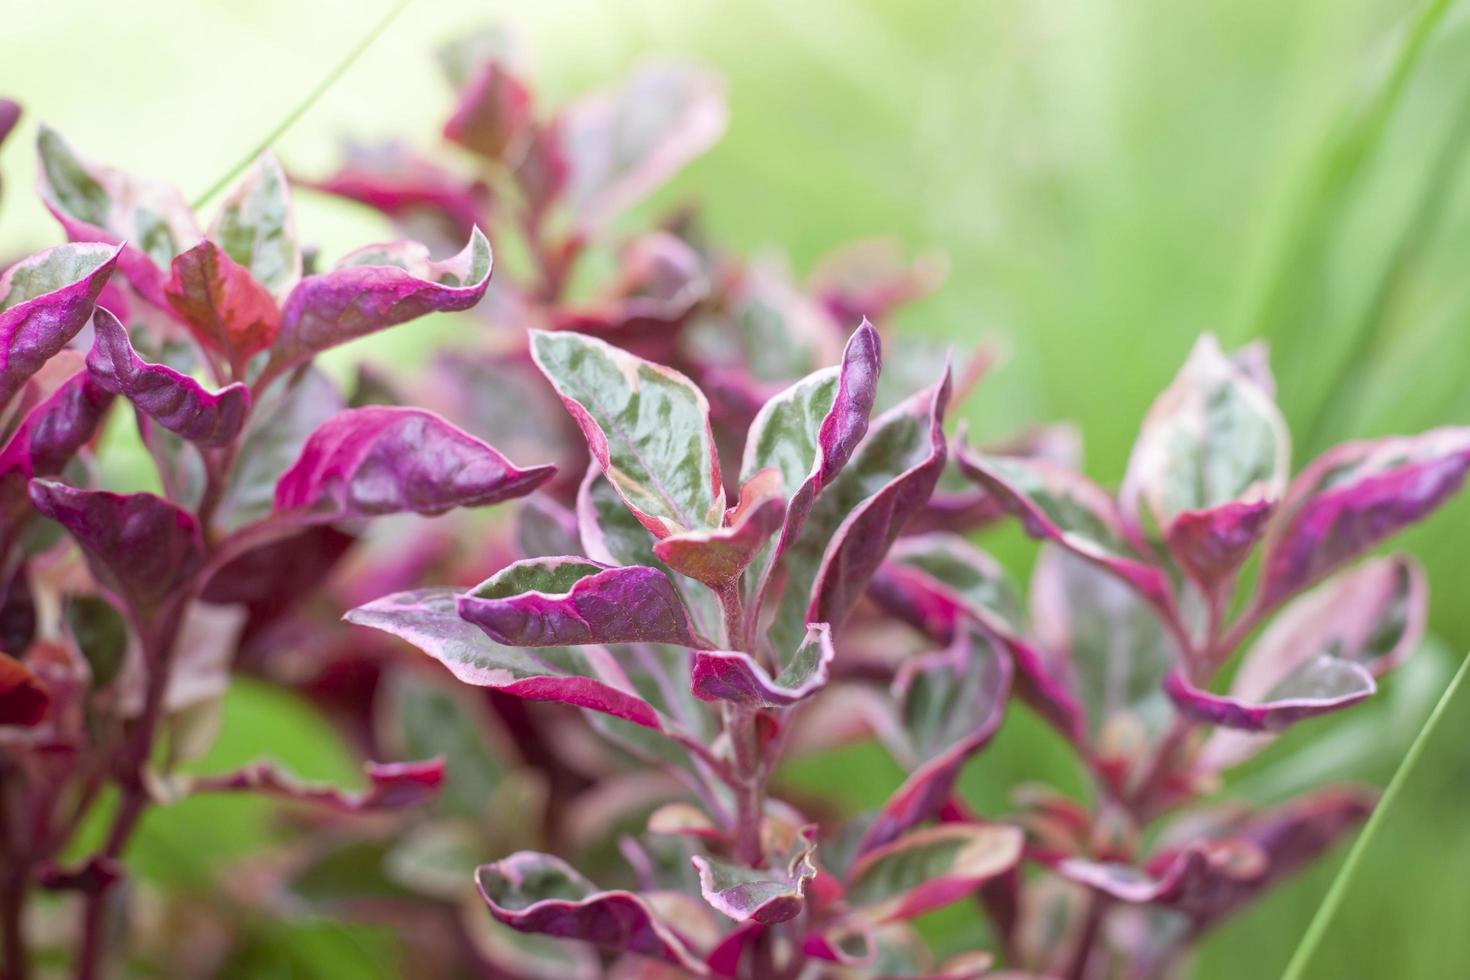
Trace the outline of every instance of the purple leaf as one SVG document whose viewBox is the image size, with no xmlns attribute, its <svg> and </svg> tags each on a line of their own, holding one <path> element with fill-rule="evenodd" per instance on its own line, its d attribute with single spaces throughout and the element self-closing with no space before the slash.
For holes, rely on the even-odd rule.
<svg viewBox="0 0 1470 980">
<path fill-rule="evenodd" d="M 662 727 L 655 709 L 633 692 L 633 685 L 608 651 L 600 647 L 549 648 L 538 651 L 519 649 L 491 642 L 479 629 L 459 617 L 456 607 L 457 593 L 447 589 L 427 589 L 386 596 L 350 611 L 345 618 L 352 623 L 379 629 L 413 645 L 440 662 L 463 683 L 493 689 L 531 700 L 559 701 L 612 715 L 654 730 Z"/>
<path fill-rule="evenodd" d="M 13 100 L 0 98 L 0 144 L 3 144 L 18 123 L 22 113 L 21 106 Z"/>
<path fill-rule="evenodd" d="M 1206 333 L 1198 340 L 1181 371 L 1150 408 L 1132 452 L 1120 494 L 1122 513 L 1133 528 L 1143 528 L 1145 516 L 1167 541 L 1182 513 L 1208 511 L 1227 505 L 1278 501 L 1287 481 L 1290 446 L 1285 424 L 1271 397 L 1245 367 L 1223 353 L 1215 336 Z"/>
<path fill-rule="evenodd" d="M 692 689 L 700 699 L 710 701 L 721 700 L 770 708 L 786 707 L 810 696 L 827 683 L 830 664 L 835 654 L 829 625 L 820 623 L 810 624 L 806 641 L 782 663 L 779 672 L 774 679 L 756 659 L 740 651 L 696 651 L 692 671 Z"/>
<path fill-rule="evenodd" d="M 51 703 L 51 695 L 43 682 L 22 662 L 0 652 L 0 726 L 36 727 L 44 720 Z"/>
<path fill-rule="evenodd" d="M 476 869 L 476 884 L 493 917 L 518 931 L 584 941 L 612 950 L 639 954 L 679 967 L 698 977 L 708 974 L 704 964 L 643 897 L 624 890 L 602 891 L 557 857 L 523 851 Z"/>
<path fill-rule="evenodd" d="M 974 894 L 983 883 L 1014 868 L 1022 856 L 1023 834 L 1019 828 L 1001 825 L 946 823 L 910 832 L 887 843 L 864 852 L 847 875 L 846 899 L 864 917 L 877 923 L 910 919 Z"/>
<path fill-rule="evenodd" d="M 237 375 L 242 375 L 250 358 L 273 345 L 280 331 L 281 315 L 275 298 L 264 285 L 213 241 L 205 240 L 175 256 L 170 266 L 169 278 L 163 289 L 172 310 L 179 315 L 202 346 L 225 357 Z"/>
<path fill-rule="evenodd" d="M 117 259 L 119 268 L 142 297 L 161 308 L 169 308 L 163 289 L 172 258 L 204 237 L 184 199 L 175 187 L 161 182 L 136 179 L 117 170 L 82 160 L 56 132 L 42 125 L 37 142 L 40 163 L 39 192 L 43 202 L 74 242 L 104 242 L 123 246 Z"/>
<path fill-rule="evenodd" d="M 722 89 L 716 77 L 686 68 L 662 66 L 642 69 L 617 90 L 588 97 L 570 107 L 560 118 L 559 135 L 568 170 L 568 192 L 574 221 L 583 229 L 594 229 L 661 186 L 722 136 L 728 119 Z"/>
<path fill-rule="evenodd" d="M 890 551 L 889 558 L 875 578 L 870 591 L 882 606 L 940 643 L 950 643 L 966 618 L 978 624 L 987 634 L 1006 649 L 1015 663 L 1017 690 L 1030 705 L 1072 739 L 1080 739 L 1086 723 L 1083 710 L 1071 688 L 1066 670 L 1025 636 L 1025 622 L 1017 593 L 996 561 L 959 536 L 942 532 L 901 539 Z"/>
<path fill-rule="evenodd" d="M 1367 698 L 1377 690 L 1371 675 L 1360 665 L 1323 653 L 1296 665 L 1288 676 L 1279 678 L 1270 691 L 1260 700 L 1248 700 L 1235 696 L 1220 696 L 1196 687 L 1179 672 L 1172 672 L 1165 678 L 1165 690 L 1182 713 L 1197 722 L 1252 732 L 1279 731 L 1298 721 L 1339 710 Z"/>
<path fill-rule="evenodd" d="M 1172 614 L 1172 596 L 1164 571 L 1138 558 L 1131 548 L 1121 519 L 1107 494 L 1080 474 L 1045 460 L 982 454 L 956 445 L 956 461 L 963 472 L 991 492 L 1006 511 L 1021 519 L 1024 530 L 1033 538 L 1052 541 L 1119 577 L 1166 614 Z"/>
<path fill-rule="evenodd" d="M 278 372 L 309 359 L 312 355 L 371 333 L 435 312 L 463 311 L 477 305 L 488 287 L 492 268 L 490 241 L 476 227 L 462 252 L 444 261 L 430 260 L 427 248 L 411 241 L 364 247 L 343 258 L 332 272 L 303 278 L 284 301 L 280 333 L 271 352 L 271 368 Z"/>
<path fill-rule="evenodd" d="M 1167 533 L 1166 542 L 1169 552 L 1184 570 L 1208 595 L 1223 588 L 1245 560 L 1265 532 L 1275 507 L 1274 500 L 1258 499 L 1253 501 L 1232 501 L 1206 510 L 1182 511 L 1175 515 Z"/>
<path fill-rule="evenodd" d="M 817 296 L 839 324 L 866 318 L 883 323 L 897 307 L 916 301 L 933 292 L 947 276 L 948 260 L 943 254 L 929 253 L 906 262 L 897 242 L 890 239 L 867 239 L 846 245 L 820 259 L 808 278 L 810 291 Z"/>
<path fill-rule="evenodd" d="M 28 377 L 59 351 L 85 326 L 119 256 L 119 248 L 101 244 L 75 244 L 55 247 L 21 260 L 0 274 L 0 408 L 7 404 Z"/>
<path fill-rule="evenodd" d="M 1470 465 L 1470 428 L 1441 428 L 1417 435 L 1343 444 L 1327 452 L 1306 468 L 1289 486 L 1268 540 L 1256 606 L 1264 611 L 1373 547 L 1402 528 L 1424 518 L 1461 488 Z"/>
<path fill-rule="evenodd" d="M 458 507 L 480 507 L 527 495 L 553 475 L 554 466 L 518 469 L 493 448 L 426 410 L 386 406 L 369 406 L 341 411 L 312 432 L 295 463 L 280 477 L 275 490 L 276 510 L 298 512 L 317 522 L 406 512 L 433 515 Z"/>
<path fill-rule="evenodd" d="M 1153 857 L 1144 869 L 1076 858 L 1063 860 L 1056 869 L 1063 877 L 1095 889 L 1123 903 L 1159 905 L 1179 910 L 1189 916 L 1194 935 L 1234 913 L 1322 854 L 1370 813 L 1373 799 L 1359 791 L 1336 788 L 1321 791 L 1248 818 L 1228 831 L 1228 836 L 1191 843 L 1175 851 L 1166 851 Z"/>
<path fill-rule="evenodd" d="M 704 257 L 676 236 L 662 231 L 643 234 L 622 248 L 618 276 L 603 294 L 588 305 L 553 310 L 554 328 L 589 334 L 648 360 L 665 361 L 679 356 L 680 328 L 690 321 L 691 315 L 710 294 L 711 287 Z"/>
<path fill-rule="evenodd" d="M 904 442 L 908 466 L 846 514 L 827 547 L 811 587 L 811 599 L 806 614 L 806 622 L 827 622 L 837 627 L 862 594 L 904 526 L 927 502 L 947 461 L 947 446 L 942 426 L 951 384 L 947 364 L 942 381 L 887 413 L 872 442 L 866 445 L 851 471 L 861 479 L 873 454 L 891 452 Z M 892 438 L 895 420 L 902 418 L 899 427 L 919 430 L 898 441 Z"/>
<path fill-rule="evenodd" d="M 781 476 L 783 490 L 788 502 L 781 533 L 761 571 L 758 604 L 762 603 L 785 553 L 798 540 L 819 494 L 837 478 L 867 432 L 882 364 L 881 343 L 877 330 L 865 320 L 848 340 L 839 366 L 815 372 L 766 402 L 752 423 L 746 441 L 741 477 L 745 482 L 764 469 L 775 469 Z"/>
<path fill-rule="evenodd" d="M 710 530 L 692 530 L 667 537 L 653 545 L 653 554 L 675 571 L 701 582 L 718 591 L 731 585 L 742 575 L 772 534 L 780 528 L 786 513 L 786 507 L 779 490 L 779 473 L 773 469 L 760 471 L 741 488 L 739 503 L 726 514 L 724 526 Z"/>
<path fill-rule="evenodd" d="M 111 396 L 93 382 L 84 370 L 69 378 L 28 412 L 0 451 L 0 542 L 0 553 L 30 512 L 28 485 L 30 478 L 58 475 L 75 453 L 91 440 L 111 403 Z"/>
<path fill-rule="evenodd" d="M 161 498 L 145 493 L 126 495 L 97 490 L 83 490 L 37 478 L 30 483 L 31 500 L 42 514 L 61 524 L 79 544 L 96 579 L 127 603 L 137 623 L 147 626 L 165 605 L 179 599 L 182 587 L 203 562 L 203 544 L 195 517 Z"/>
<path fill-rule="evenodd" d="M 455 111 L 444 125 L 443 134 L 445 138 L 491 160 L 500 160 L 526 137 L 531 120 L 532 94 L 501 60 L 489 60 L 482 63 L 460 91 Z"/>
<path fill-rule="evenodd" d="M 252 619 L 268 620 L 312 596 L 359 538 L 330 525 L 316 525 L 304 528 L 294 534 L 247 551 L 218 569 L 206 585 L 202 598 L 209 603 L 248 605 Z"/>
<path fill-rule="evenodd" d="M 436 163 L 397 143 L 366 146 L 351 145 L 340 168 L 328 178 L 303 184 L 320 191 L 364 204 L 399 222 L 410 222 L 422 213 L 438 218 L 444 234 L 460 240 L 470 235 L 473 228 L 485 222 L 489 196 L 484 184 L 465 180 Z"/>
<path fill-rule="evenodd" d="M 459 614 L 498 642 L 511 646 L 569 646 L 604 643 L 666 643 L 693 647 L 708 645 L 698 642 L 686 610 L 672 582 L 659 570 L 643 566 L 611 567 L 582 558 L 560 557 L 516 561 L 458 599 Z"/>
<path fill-rule="evenodd" d="M 679 372 L 634 356 L 599 340 L 574 333 L 532 331 L 532 351 L 537 366 L 556 390 L 580 428 L 594 457 L 638 521 L 659 539 L 690 530 L 719 528 L 724 510 L 724 489 L 705 398 L 698 388 Z"/>
<path fill-rule="evenodd" d="M 1368 697 L 1376 691 L 1375 680 L 1407 658 L 1422 640 L 1427 612 L 1427 589 L 1421 568 L 1407 557 L 1379 558 L 1330 578 L 1286 607 L 1245 656 L 1226 697 L 1198 690 L 1178 676 L 1170 677 L 1168 691 L 1183 712 L 1199 721 L 1247 731 L 1277 731 L 1300 719 L 1334 711 Z"/>
<path fill-rule="evenodd" d="M 165 365 L 149 363 L 138 357 L 131 345 L 126 329 L 110 311 L 99 308 L 94 315 L 94 344 L 87 358 L 87 367 L 95 383 L 106 391 L 124 396 L 139 410 L 182 438 L 209 447 L 220 447 L 232 443 L 240 434 L 250 409 L 251 400 L 248 388 L 238 381 L 212 394 L 192 378 Z"/>
<path fill-rule="evenodd" d="M 805 909 L 807 888 L 818 873 L 812 858 L 816 845 L 814 840 L 816 827 L 812 826 L 801 831 L 790 853 L 776 867 L 755 869 L 696 855 L 691 858 L 699 876 L 701 894 L 712 907 L 737 922 L 753 921 L 767 926 L 791 920 Z"/>
<path fill-rule="evenodd" d="M 363 768 L 369 782 L 368 789 L 358 792 L 302 782 L 275 764 L 268 762 L 253 763 L 235 772 L 217 776 L 188 777 L 184 786 L 188 792 L 250 792 L 347 813 L 360 813 L 417 806 L 434 798 L 443 782 L 445 770 L 443 761 L 438 759 L 420 762 L 392 763 L 369 762 Z"/>
<path fill-rule="evenodd" d="M 937 815 L 948 800 L 962 765 L 988 743 L 999 727 L 1010 688 L 1011 663 L 990 641 L 972 629 L 960 632 L 948 648 L 905 660 L 891 690 L 896 704 L 896 724 L 884 735 L 888 749 L 910 775 L 870 823 L 859 849 L 860 854 L 886 844 L 913 827 Z"/>
</svg>

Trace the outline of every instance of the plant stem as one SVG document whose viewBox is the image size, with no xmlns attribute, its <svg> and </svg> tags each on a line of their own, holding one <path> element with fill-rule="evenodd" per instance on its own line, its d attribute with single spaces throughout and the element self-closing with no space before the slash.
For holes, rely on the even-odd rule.
<svg viewBox="0 0 1470 980">
<path fill-rule="evenodd" d="M 197 209 L 210 200 L 274 143 L 318 101 L 321 97 L 387 29 L 409 4 L 410 0 L 399 0 L 363 37 L 299 104 L 238 162 L 219 178 L 207 189 L 192 200 L 191 207 Z"/>
<path fill-rule="evenodd" d="M 143 773 L 152 752 L 157 729 L 162 717 L 175 649 L 185 610 L 200 581 L 196 581 L 185 593 L 159 612 L 159 622 L 137 630 L 141 639 L 148 678 L 143 711 L 130 738 L 123 742 L 116 775 L 122 796 L 103 845 L 92 860 L 115 860 L 120 857 L 150 799 Z M 100 887 L 87 894 L 84 907 L 83 940 L 77 963 L 77 980 L 91 980 L 102 975 L 107 908 L 112 887 Z"/>
<path fill-rule="evenodd" d="M 762 828 L 764 812 L 766 771 L 758 747 L 757 709 L 737 704 L 727 704 L 725 710 L 726 731 L 730 740 L 736 778 L 735 857 L 752 868 L 764 865 L 764 850 L 762 842 Z"/>
<path fill-rule="evenodd" d="M 23 914 L 28 887 L 28 868 L 23 865 L 0 886 L 0 939 L 3 943 L 3 959 L 0 964 L 4 980 L 27 980 L 29 973 L 29 957 L 23 930 Z"/>
<path fill-rule="evenodd" d="M 1068 968 L 1064 974 L 1070 980 L 1085 980 L 1088 974 L 1088 967 L 1107 911 L 1108 901 L 1102 893 L 1090 890 L 1087 901 L 1087 906 L 1082 928 Z"/>
</svg>

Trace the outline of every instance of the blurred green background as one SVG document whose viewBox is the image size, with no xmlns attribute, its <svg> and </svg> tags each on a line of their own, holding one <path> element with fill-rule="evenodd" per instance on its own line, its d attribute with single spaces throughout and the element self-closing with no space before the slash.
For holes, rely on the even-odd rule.
<svg viewBox="0 0 1470 980">
<path fill-rule="evenodd" d="M 341 137 L 395 135 L 431 145 L 449 105 L 430 53 L 455 32 L 502 20 L 522 33 L 540 84 L 551 99 L 610 82 L 648 56 L 705 62 L 726 76 L 732 112 L 728 137 L 651 206 L 697 197 L 719 239 L 740 250 L 782 249 L 801 271 L 818 255 L 853 238 L 882 234 L 950 256 L 949 283 L 900 322 L 967 348 L 984 336 L 1002 339 L 1011 359 L 968 406 L 979 435 L 1000 435 L 1031 419 L 1072 418 L 1084 430 L 1091 474 L 1115 482 L 1142 413 L 1204 329 L 1231 343 L 1268 338 L 1299 466 L 1332 441 L 1470 421 L 1470 173 L 1470 4 L 1337 0 L 968 0 L 964 2 L 646 0 L 525 4 L 418 0 L 277 143 L 278 153 L 294 171 L 320 174 L 334 163 Z M 5 1 L 0 3 L 0 91 L 66 134 L 86 155 L 202 193 L 273 129 L 391 5 L 383 0 Z M 1313 977 L 1460 977 L 1470 971 L 1470 697 L 1453 707 L 1313 968 Z M 1311 724 L 1268 754 L 1232 790 L 1266 800 L 1333 776 L 1385 782 L 1470 641 L 1469 498 L 1400 541 L 1429 564 L 1436 641 L 1370 705 L 1338 722 Z M 1198 976 L 1271 977 L 1284 965 L 1334 871 L 1329 861 L 1228 927 L 1205 947 Z M 154 816 L 140 845 L 157 874 L 206 874 L 211 861 L 246 852 L 262 812 L 245 801 L 207 800 Z M 352 768 L 297 706 L 248 685 L 232 696 L 219 761 L 272 752 L 323 778 Z M 312 923 L 261 923 L 274 954 L 254 976 L 393 975 L 391 934 Z M 1058 747 L 1030 718 L 1015 713 L 997 746 L 965 775 L 975 800 L 997 806 L 1016 781 L 1065 772 Z M 57 241 L 57 229 L 28 191 L 34 170 L 25 129 L 0 155 L 8 190 L 0 207 L 0 242 L 8 255 Z M 297 226 L 330 257 L 385 228 L 365 211 L 303 194 Z M 806 772 L 871 803 L 898 777 L 864 756 Z M 986 543 L 1019 565 L 1031 548 L 1007 532 Z M 421 354 L 431 333 L 390 341 Z"/>
</svg>

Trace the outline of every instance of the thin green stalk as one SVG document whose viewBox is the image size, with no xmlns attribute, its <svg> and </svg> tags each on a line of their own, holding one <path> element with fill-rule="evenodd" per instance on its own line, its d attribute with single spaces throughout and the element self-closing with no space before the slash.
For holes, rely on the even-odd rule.
<svg viewBox="0 0 1470 980">
<path fill-rule="evenodd" d="M 318 101 L 383 33 L 413 0 L 399 0 L 393 6 L 299 104 L 244 157 L 191 202 L 191 207 L 197 209 L 207 202 L 237 177 L 257 158 L 268 149 Z"/>
<path fill-rule="evenodd" d="M 1470 674 L 1470 656 L 1466 656 L 1455 676 L 1415 738 L 1394 776 L 1363 830 L 1359 835 L 1282 976 L 1282 980 L 1301 980 L 1334 918 L 1379 827 L 1387 820 L 1397 798 L 1462 684 Z"/>
</svg>

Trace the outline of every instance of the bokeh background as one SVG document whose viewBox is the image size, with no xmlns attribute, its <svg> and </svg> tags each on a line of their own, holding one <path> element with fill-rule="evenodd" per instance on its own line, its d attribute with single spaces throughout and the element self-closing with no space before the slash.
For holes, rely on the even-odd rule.
<svg viewBox="0 0 1470 980">
<path fill-rule="evenodd" d="M 1029 420 L 1071 418 L 1083 429 L 1090 473 L 1107 482 L 1119 478 L 1141 415 L 1201 331 L 1215 330 L 1228 345 L 1268 339 L 1299 466 L 1334 440 L 1470 422 L 1470 5 L 1438 0 L 908 0 L 623 0 L 527 4 L 417 0 L 276 143 L 289 169 L 325 174 L 344 135 L 435 141 L 450 96 L 431 60 L 434 47 L 459 31 L 505 21 L 523 36 L 539 85 L 553 98 L 609 83 L 649 56 L 705 63 L 726 77 L 732 117 L 728 137 L 643 211 L 695 198 L 719 239 L 744 252 L 783 251 L 798 271 L 839 243 L 880 233 L 950 257 L 951 278 L 934 298 L 901 313 L 903 327 L 970 347 L 983 338 L 1000 340 L 1010 359 L 968 405 L 977 433 L 1000 435 Z M 86 155 L 202 193 L 273 130 L 392 5 L 388 0 L 0 0 L 0 91 L 66 134 Z M 1470 953 L 1470 695 L 1451 706 L 1313 964 L 1312 977 L 1465 977 Z M 1305 724 L 1259 760 L 1230 791 L 1266 801 L 1332 777 L 1385 783 L 1470 642 L 1470 499 L 1463 499 L 1401 542 L 1429 564 L 1435 640 L 1370 704 L 1336 721 Z M 197 800 L 150 816 L 135 850 L 144 873 L 179 889 L 215 888 L 217 872 L 267 840 L 267 804 L 234 798 Z M 312 778 L 351 778 L 356 764 L 326 726 L 287 696 L 247 683 L 232 692 L 211 769 L 271 753 Z M 247 922 L 260 953 L 241 976 L 390 977 L 400 973 L 393 931 L 309 918 Z M 1286 962 L 1333 875 L 1339 854 L 1227 927 L 1206 945 L 1195 972 L 1209 978 L 1273 976 Z M 979 805 L 995 809 L 1019 781 L 1072 778 L 1059 744 L 1028 716 L 1014 712 L 997 744 L 965 772 L 965 792 Z M 56 242 L 59 232 L 32 196 L 28 128 L 0 156 L 8 191 L 0 211 L 0 241 L 9 255 Z M 858 750 L 786 773 L 862 803 L 876 804 L 900 777 L 880 755 Z M 297 223 L 330 257 L 387 229 L 363 209 L 302 194 Z M 463 323 L 446 319 L 349 352 L 410 365 Z M 1033 549 L 1005 531 L 985 543 L 1019 570 Z M 973 924 L 960 912 L 925 924 L 933 936 L 962 939 Z"/>
</svg>

